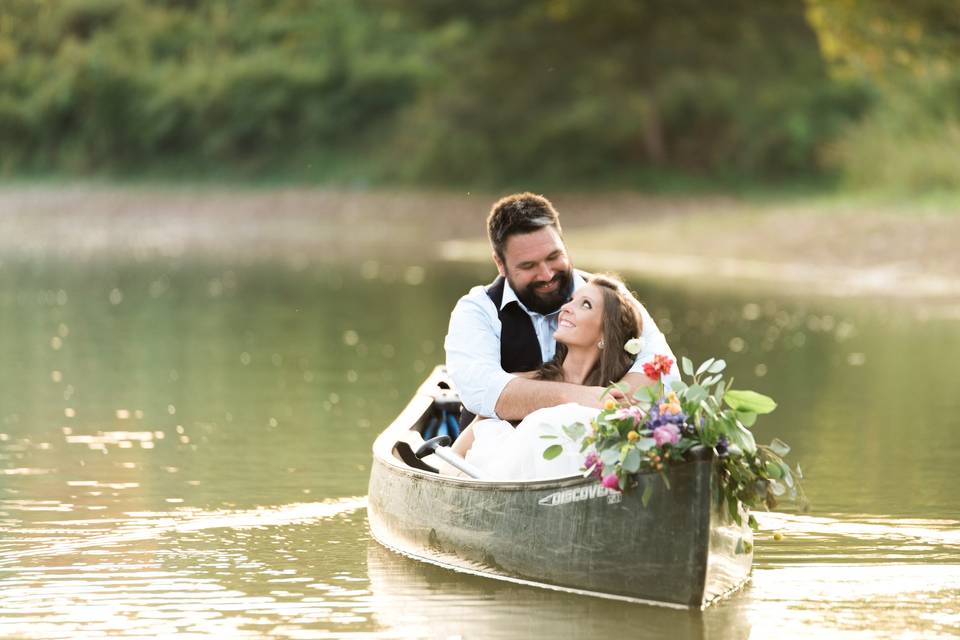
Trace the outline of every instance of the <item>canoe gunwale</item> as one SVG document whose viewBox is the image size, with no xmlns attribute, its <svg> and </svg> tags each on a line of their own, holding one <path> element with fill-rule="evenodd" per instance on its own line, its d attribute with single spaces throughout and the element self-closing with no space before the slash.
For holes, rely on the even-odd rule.
<svg viewBox="0 0 960 640">
<path fill-rule="evenodd" d="M 393 471 L 435 482 L 481 490 L 512 491 L 540 490 L 554 488 L 567 488 L 582 484 L 592 484 L 594 480 L 579 474 L 564 477 L 525 481 L 506 481 L 486 480 L 440 474 L 412 467 L 406 464 L 393 453 L 393 449 L 402 434 L 410 430 L 423 420 L 437 396 L 436 390 L 442 381 L 445 385 L 448 377 L 444 366 L 436 366 L 424 383 L 420 386 L 412 399 L 393 422 L 376 439 L 373 446 L 374 461 L 387 466 Z M 684 463 L 704 461 L 709 460 L 709 452 L 705 451 Z M 659 475 L 654 470 L 637 475 Z"/>
</svg>

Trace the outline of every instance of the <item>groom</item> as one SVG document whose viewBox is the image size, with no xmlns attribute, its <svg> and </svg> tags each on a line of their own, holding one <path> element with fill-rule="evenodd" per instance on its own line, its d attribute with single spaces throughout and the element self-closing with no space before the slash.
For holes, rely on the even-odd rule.
<svg viewBox="0 0 960 640">
<path fill-rule="evenodd" d="M 573 269 L 562 238 L 558 214 L 548 199 L 531 193 L 519 193 L 502 198 L 494 204 L 487 220 L 487 230 L 499 276 L 491 285 L 474 287 L 458 301 L 451 315 L 445 345 L 447 368 L 459 392 L 466 413 L 517 421 L 536 409 L 571 402 L 599 408 L 603 388 L 560 382 L 535 380 L 515 374 L 534 370 L 553 358 L 556 344 L 553 337 L 560 308 L 585 281 L 583 274 Z M 663 335 L 645 309 L 637 302 L 642 318 L 643 348 L 623 381 L 634 387 L 650 383 L 643 372 L 643 365 L 659 353 L 675 359 Z M 677 377 L 676 364 L 665 380 Z"/>
</svg>

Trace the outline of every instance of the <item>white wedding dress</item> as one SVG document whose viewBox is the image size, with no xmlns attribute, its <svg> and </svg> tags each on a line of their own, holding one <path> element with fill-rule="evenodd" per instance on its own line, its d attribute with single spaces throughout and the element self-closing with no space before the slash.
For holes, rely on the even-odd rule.
<svg viewBox="0 0 960 640">
<path fill-rule="evenodd" d="M 580 452 L 581 442 L 572 440 L 564 434 L 562 427 L 579 422 L 584 424 L 588 434 L 590 423 L 600 410 L 573 403 L 536 410 L 525 417 L 515 429 L 508 421 L 493 419 L 480 420 L 473 425 L 474 443 L 466 456 L 466 460 L 484 472 L 484 479 L 503 481 L 527 481 L 568 477 L 581 474 L 586 452 Z M 544 459 L 543 452 L 556 443 L 563 447 L 561 454 L 550 460 Z M 542 438 L 552 434 L 555 438 Z"/>
</svg>

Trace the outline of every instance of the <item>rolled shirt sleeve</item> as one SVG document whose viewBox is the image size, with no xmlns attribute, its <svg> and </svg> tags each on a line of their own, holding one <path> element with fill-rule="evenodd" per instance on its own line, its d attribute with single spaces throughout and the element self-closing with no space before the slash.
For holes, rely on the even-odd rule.
<svg viewBox="0 0 960 640">
<path fill-rule="evenodd" d="M 445 345 L 447 370 L 458 390 L 462 404 L 470 411 L 479 416 L 496 417 L 496 404 L 504 388 L 515 376 L 504 371 L 500 364 L 500 322 L 495 308 L 482 287 L 477 287 L 458 301 L 451 315 Z"/>
</svg>

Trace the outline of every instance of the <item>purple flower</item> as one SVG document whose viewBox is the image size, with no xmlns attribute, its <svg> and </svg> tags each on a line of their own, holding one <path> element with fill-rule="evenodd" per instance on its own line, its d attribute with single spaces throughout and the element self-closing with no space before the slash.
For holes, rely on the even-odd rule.
<svg viewBox="0 0 960 640">
<path fill-rule="evenodd" d="M 669 424 L 678 426 L 684 423 L 687 418 L 686 414 L 682 412 L 676 413 L 665 411 L 661 412 L 660 405 L 665 404 L 662 399 L 661 402 L 655 402 L 651 407 L 648 415 L 646 424 L 647 428 L 653 430 L 661 426 Z"/>
<path fill-rule="evenodd" d="M 601 481 L 603 478 L 603 470 L 604 466 L 599 456 L 596 452 L 591 452 L 585 457 L 584 468 L 590 470 L 589 476 Z"/>
<path fill-rule="evenodd" d="M 603 477 L 602 481 L 602 485 L 608 489 L 612 489 L 617 491 L 621 491 L 619 484 L 619 480 L 616 473 L 611 473 Z"/>
<path fill-rule="evenodd" d="M 724 436 L 721 435 L 718 440 L 715 449 L 719 457 L 725 457 L 728 451 L 729 443 L 728 439 Z"/>
<path fill-rule="evenodd" d="M 662 446 L 666 444 L 675 445 L 679 442 L 680 436 L 680 429 L 674 424 L 666 424 L 653 429 L 653 437 L 657 446 Z"/>
</svg>

